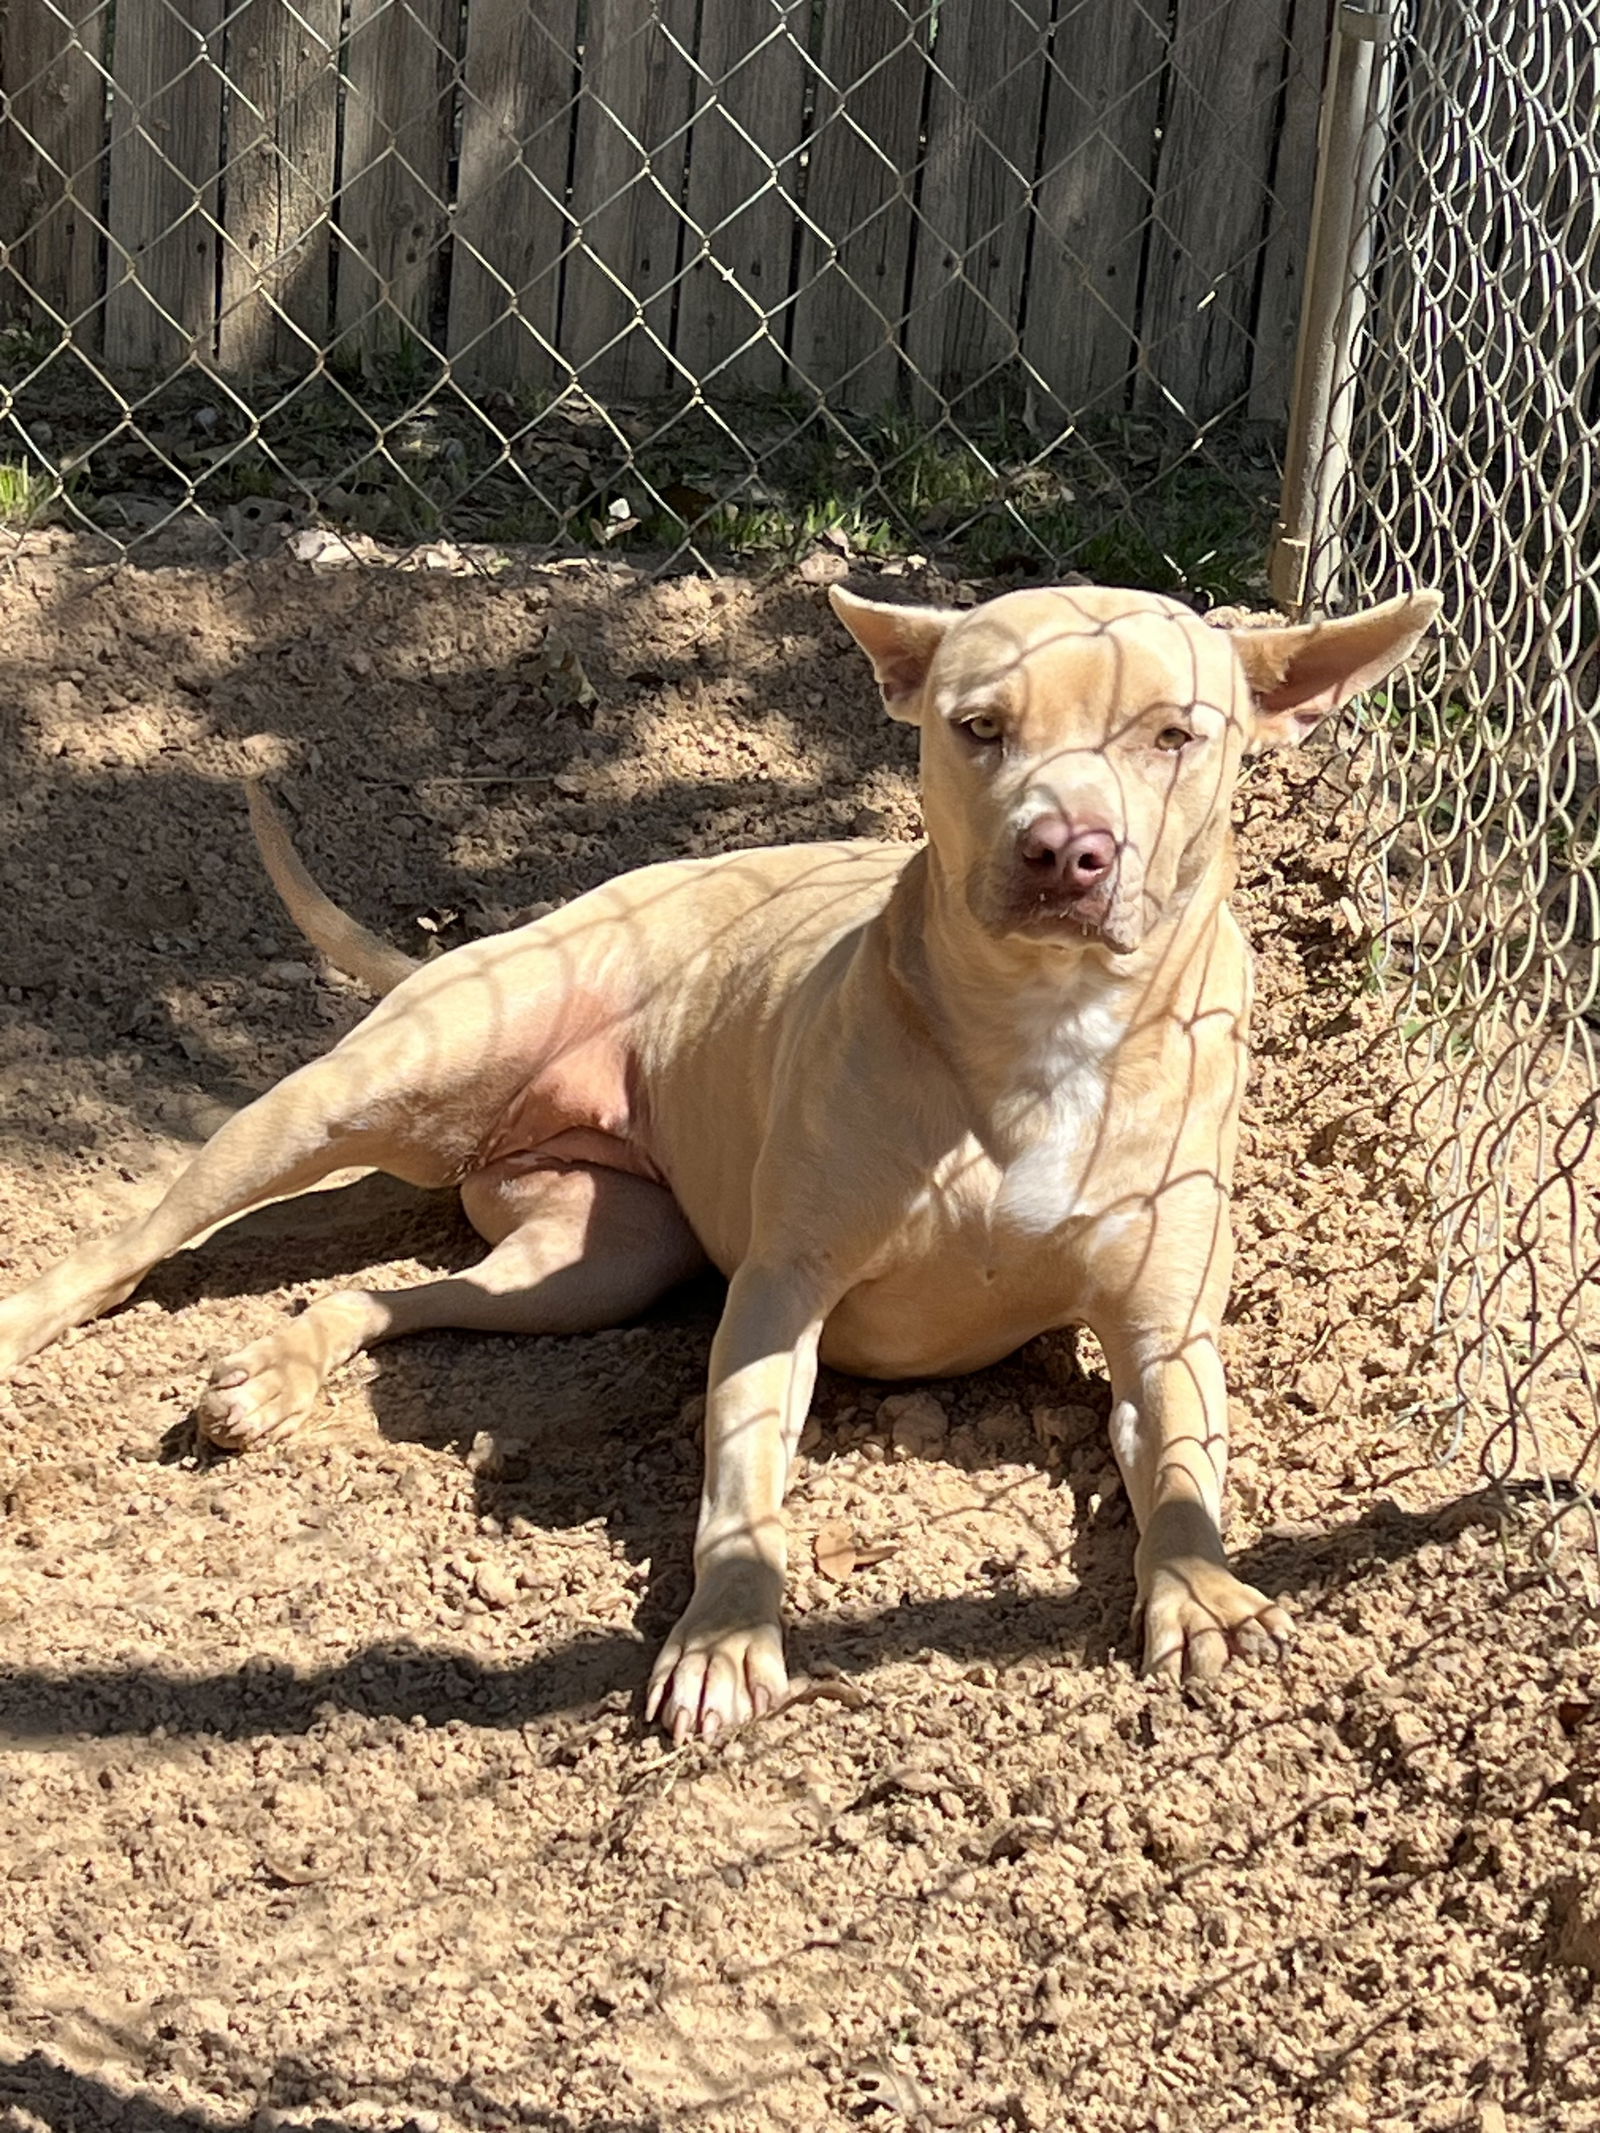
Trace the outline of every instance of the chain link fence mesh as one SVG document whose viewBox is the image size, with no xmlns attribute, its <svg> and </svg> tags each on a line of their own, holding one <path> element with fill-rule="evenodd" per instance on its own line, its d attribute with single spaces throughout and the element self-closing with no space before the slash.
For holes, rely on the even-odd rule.
<svg viewBox="0 0 1600 2133">
<path fill-rule="evenodd" d="M 1377 973 L 1398 983 L 1416 1079 L 1411 1121 L 1430 1185 L 1433 1324 L 1452 1382 L 1436 1408 L 1441 1454 L 1472 1434 L 1491 1480 L 1530 1470 L 1542 1476 L 1550 1541 L 1595 1598 L 1593 1489 L 1600 1476 L 1600 1163 L 1596 1041 L 1600 1018 L 1600 526 L 1594 508 L 1600 468 L 1600 167 L 1592 121 L 1600 102 L 1600 27 L 1591 8 L 1559 0 L 1462 7 L 1453 0 L 1414 0 L 1394 17 L 1355 25 L 1376 46 L 1364 76 L 1358 214 L 1335 276 L 1342 288 L 1330 340 L 1345 356 L 1305 478 L 1319 500 L 1306 589 L 1313 603 L 1336 608 L 1390 593 L 1397 580 L 1436 585 L 1446 594 L 1441 634 L 1428 662 L 1367 705 L 1373 772 L 1354 860 Z"/>
<path fill-rule="evenodd" d="M 664 567 L 926 553 L 978 575 L 1083 571 L 1214 601 L 1256 597 L 1274 507 L 1313 205 L 1328 0 L 672 0 L 6 0 L 0 91 L 0 530 L 66 526 L 108 555 L 417 555 L 491 569 L 505 550 L 636 549 Z M 1532 1445 L 1554 1513 L 1586 1505 L 1596 1466 L 1597 693 L 1600 596 L 1595 592 L 1597 25 L 1579 0 L 1413 1 L 1391 17 L 1341 6 L 1338 39 L 1368 51 L 1328 328 L 1335 389 L 1301 454 L 1313 507 L 1294 588 L 1333 608 L 1413 580 L 1445 589 L 1447 626 L 1431 662 L 1368 707 L 1373 776 L 1355 862 L 1375 973 L 1401 986 L 1434 1219 L 1434 1321 L 1453 1384 L 1435 1404 L 1443 1449 L 1476 1416 L 1491 1474 L 1510 1474 Z"/>
<path fill-rule="evenodd" d="M 7 0 L 0 157 L 1 518 L 12 527 L 56 519 L 126 551 L 184 530 L 243 551 L 290 536 L 414 542 L 638 547 L 692 565 L 807 550 L 822 534 L 858 553 L 944 550 L 983 572 L 1079 568 L 1217 599 L 1251 589 L 1271 522 L 1300 296 L 1328 0 L 747 0 L 163 0 Z"/>
</svg>

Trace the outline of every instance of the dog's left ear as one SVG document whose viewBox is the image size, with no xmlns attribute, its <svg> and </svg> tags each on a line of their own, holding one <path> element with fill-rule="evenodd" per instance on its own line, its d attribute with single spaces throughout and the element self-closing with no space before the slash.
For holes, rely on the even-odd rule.
<svg viewBox="0 0 1600 2133">
<path fill-rule="evenodd" d="M 830 599 L 837 615 L 870 659 L 889 715 L 906 723 L 919 723 L 921 689 L 937 649 L 951 626 L 961 618 L 961 611 L 889 604 L 866 600 L 836 587 L 830 588 Z"/>
<path fill-rule="evenodd" d="M 1353 616 L 1284 628 L 1234 629 L 1229 634 L 1253 695 L 1256 717 L 1247 752 L 1254 753 L 1299 744 L 1322 717 L 1343 707 L 1352 697 L 1376 685 L 1407 657 L 1440 610 L 1442 595 L 1428 591 L 1406 594 Z"/>
</svg>

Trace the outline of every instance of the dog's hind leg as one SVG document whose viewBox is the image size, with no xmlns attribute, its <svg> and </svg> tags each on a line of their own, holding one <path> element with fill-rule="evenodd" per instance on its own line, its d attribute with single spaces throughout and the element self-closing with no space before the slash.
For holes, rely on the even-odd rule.
<svg viewBox="0 0 1600 2133">
<path fill-rule="evenodd" d="M 313 1405 L 329 1373 L 367 1347 L 413 1332 L 442 1327 L 505 1333 L 560 1334 L 592 1331 L 627 1321 L 704 1265 L 704 1255 L 667 1188 L 639 1176 L 582 1163 L 527 1171 L 501 1165 L 469 1177 L 462 1190 L 467 1213 L 494 1247 L 480 1264 L 457 1275 L 394 1291 L 343 1291 L 318 1300 L 301 1314 L 217 1365 L 199 1409 L 200 1426 L 213 1443 L 242 1450 L 289 1435 Z"/>
<path fill-rule="evenodd" d="M 188 1164 L 153 1210 L 110 1235 L 90 1240 L 0 1305 L 0 1374 L 48 1346 L 59 1334 L 123 1302 L 155 1264 L 223 1222 L 267 1200 L 299 1192 L 346 1165 L 378 1166 L 417 1184 L 442 1184 L 449 1176 L 423 1149 L 399 1145 L 373 1122 L 379 1102 L 365 1057 L 337 1051 L 291 1075 L 227 1121 Z"/>
</svg>

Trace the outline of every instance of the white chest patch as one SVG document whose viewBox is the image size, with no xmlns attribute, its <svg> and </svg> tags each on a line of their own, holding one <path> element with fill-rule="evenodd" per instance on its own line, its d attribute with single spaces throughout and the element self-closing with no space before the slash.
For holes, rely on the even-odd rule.
<svg viewBox="0 0 1600 2133">
<path fill-rule="evenodd" d="M 1082 1209 L 1081 1190 L 1098 1141 L 1106 1106 L 1111 1062 L 1125 1026 L 1104 999 L 1092 999 L 1052 1020 L 1028 1066 L 1029 1091 L 998 1124 L 1007 1150 L 992 1219 L 995 1228 L 1037 1237 L 1049 1234 Z"/>
</svg>

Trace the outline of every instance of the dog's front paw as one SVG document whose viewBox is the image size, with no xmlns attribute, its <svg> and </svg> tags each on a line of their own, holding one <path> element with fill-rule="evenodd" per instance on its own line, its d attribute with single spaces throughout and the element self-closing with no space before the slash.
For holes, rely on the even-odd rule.
<svg viewBox="0 0 1600 2133">
<path fill-rule="evenodd" d="M 1163 1680 L 1215 1677 L 1234 1655 L 1270 1656 L 1292 1637 L 1292 1619 L 1284 1608 L 1234 1576 L 1225 1565 L 1198 1555 L 1164 1559 L 1141 1571 L 1141 1609 L 1144 1625 L 1144 1672 Z"/>
<path fill-rule="evenodd" d="M 695 1733 L 707 1741 L 772 1709 L 783 1699 L 788 1687 L 778 1615 L 778 1580 L 765 1564 L 736 1563 L 702 1573 L 692 1600 L 668 1638 L 652 1671 L 646 1707 L 646 1719 L 659 1721 L 678 1745 Z"/>
</svg>

